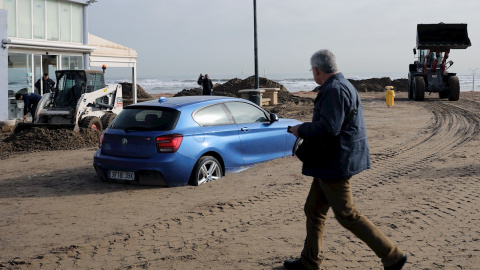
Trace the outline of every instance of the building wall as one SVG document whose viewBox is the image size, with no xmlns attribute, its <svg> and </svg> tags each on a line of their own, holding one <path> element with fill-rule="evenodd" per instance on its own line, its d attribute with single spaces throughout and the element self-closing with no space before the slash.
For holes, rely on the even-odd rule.
<svg viewBox="0 0 480 270">
<path fill-rule="evenodd" d="M 8 96 L 8 49 L 4 48 L 0 43 L 0 121 L 8 119 L 8 101 L 9 103 Z M 0 41 L 7 38 L 7 11 L 3 9 L 0 9 Z"/>
</svg>

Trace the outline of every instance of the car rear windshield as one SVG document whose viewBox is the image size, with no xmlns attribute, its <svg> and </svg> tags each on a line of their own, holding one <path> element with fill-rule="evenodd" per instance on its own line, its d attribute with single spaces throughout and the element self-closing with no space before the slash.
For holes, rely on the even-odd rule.
<svg viewBox="0 0 480 270">
<path fill-rule="evenodd" d="M 110 128 L 112 129 L 131 130 L 144 130 L 163 131 L 173 130 L 179 118 L 180 112 L 176 110 L 167 108 L 151 107 L 133 107 L 129 108 L 127 107 L 118 115 L 112 124 Z"/>
</svg>

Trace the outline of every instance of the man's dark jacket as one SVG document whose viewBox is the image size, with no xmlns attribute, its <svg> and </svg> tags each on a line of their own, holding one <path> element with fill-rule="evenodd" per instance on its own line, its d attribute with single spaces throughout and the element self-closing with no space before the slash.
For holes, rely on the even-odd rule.
<svg viewBox="0 0 480 270">
<path fill-rule="evenodd" d="M 41 82 L 43 85 L 43 93 L 49 93 L 54 91 L 55 82 L 51 79 L 49 78 L 46 80 L 45 80 L 42 78 L 36 81 L 35 86 L 38 90 L 40 93 Z"/>
<path fill-rule="evenodd" d="M 298 129 L 298 133 L 300 137 L 306 140 L 314 140 L 318 142 L 322 142 L 322 150 L 319 150 L 318 159 L 311 163 L 303 163 L 302 174 L 324 179 L 339 179 L 349 177 L 370 168 L 370 162 L 369 149 L 365 126 L 363 111 L 358 93 L 352 84 L 344 77 L 342 73 L 337 73 L 330 77 L 320 88 L 315 102 L 312 122 L 303 123 Z M 356 113 L 349 114 L 356 108 Z"/>
<path fill-rule="evenodd" d="M 202 81 L 203 91 L 202 95 L 212 95 L 212 91 L 213 85 L 212 81 L 209 79 L 204 78 Z"/>
<path fill-rule="evenodd" d="M 38 104 L 42 97 L 43 96 L 33 93 L 25 93 L 27 94 L 23 94 L 23 98 L 22 99 L 24 103 L 24 114 L 25 116 L 28 112 L 28 110 L 31 110 L 32 116 L 35 115 L 35 111 Z"/>
</svg>

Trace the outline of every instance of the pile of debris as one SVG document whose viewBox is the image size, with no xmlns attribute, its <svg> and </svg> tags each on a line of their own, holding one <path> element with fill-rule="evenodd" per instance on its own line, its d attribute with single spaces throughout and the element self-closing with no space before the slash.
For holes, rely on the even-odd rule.
<svg viewBox="0 0 480 270">
<path fill-rule="evenodd" d="M 92 129 L 80 129 L 80 132 L 75 132 L 72 130 L 63 129 L 51 130 L 44 128 L 35 127 L 30 130 L 23 130 L 18 133 L 14 133 L 7 137 L 4 141 L 0 141 L 0 159 L 4 159 L 15 153 L 35 152 L 42 151 L 65 150 L 72 150 L 90 147 L 98 147 L 99 142 L 100 132 Z"/>
<path fill-rule="evenodd" d="M 234 94 L 238 97 L 241 97 L 238 93 L 239 90 L 250 89 L 255 89 L 255 76 L 251 76 L 243 80 L 238 78 L 232 79 L 224 83 L 214 87 L 214 92 L 218 91 L 219 92 L 226 92 Z M 288 90 L 281 84 L 263 77 L 259 77 L 259 88 L 280 88 L 280 91 L 288 92 Z"/>
<path fill-rule="evenodd" d="M 124 82 L 119 84 L 123 85 L 122 86 L 122 95 L 124 99 L 132 99 L 133 97 L 132 83 L 126 82 Z M 137 84 L 137 98 L 140 99 L 152 99 L 153 97 L 144 90 L 141 86 Z"/>
<path fill-rule="evenodd" d="M 255 76 L 251 76 L 243 80 L 238 78 L 232 79 L 222 84 L 216 84 L 213 89 L 213 94 L 219 96 L 241 97 L 241 94 L 237 91 L 247 89 L 255 89 Z M 279 88 L 280 90 L 278 94 L 278 101 L 282 103 L 294 99 L 300 100 L 301 98 L 296 97 L 291 93 L 281 84 L 263 77 L 259 77 L 259 88 Z M 201 95 L 203 89 L 199 88 L 194 88 L 192 89 L 185 89 L 181 91 L 173 96 L 186 96 Z"/>
<path fill-rule="evenodd" d="M 349 80 L 352 84 L 356 88 L 358 92 L 381 92 L 385 91 L 385 86 L 393 86 L 396 91 L 407 92 L 408 83 L 408 79 L 396 79 L 392 80 L 388 77 L 384 77 L 382 78 L 374 78 L 359 80 Z"/>
<path fill-rule="evenodd" d="M 174 97 L 183 96 L 195 96 L 202 95 L 202 91 L 204 91 L 200 88 L 194 88 L 190 89 L 185 89 L 175 94 Z M 214 95 L 218 96 L 222 96 L 237 97 L 235 94 L 227 92 L 219 91 L 217 91 L 217 88 L 214 88 Z"/>
</svg>

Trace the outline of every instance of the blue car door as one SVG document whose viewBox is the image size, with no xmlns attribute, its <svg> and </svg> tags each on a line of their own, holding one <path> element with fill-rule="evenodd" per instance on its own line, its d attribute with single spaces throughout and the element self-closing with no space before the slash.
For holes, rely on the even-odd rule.
<svg viewBox="0 0 480 270">
<path fill-rule="evenodd" d="M 265 112 L 259 108 L 248 103 L 242 102 L 229 102 L 225 104 L 232 114 L 239 129 L 239 133 L 241 144 L 243 159 L 246 165 L 265 161 L 285 156 L 286 138 L 286 128 L 278 122 L 269 123 L 270 122 Z"/>
</svg>

